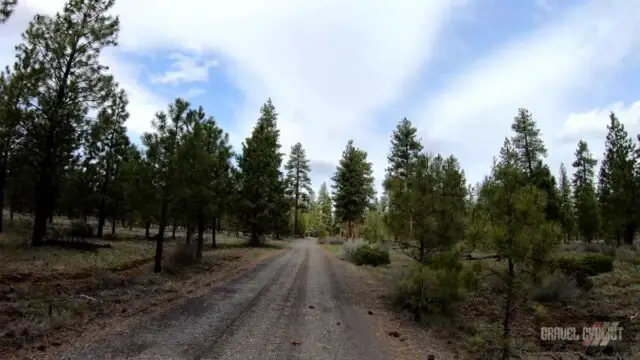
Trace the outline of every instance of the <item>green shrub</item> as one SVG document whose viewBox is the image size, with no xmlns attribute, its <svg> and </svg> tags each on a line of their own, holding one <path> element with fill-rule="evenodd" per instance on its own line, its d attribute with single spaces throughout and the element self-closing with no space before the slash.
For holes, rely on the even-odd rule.
<svg viewBox="0 0 640 360">
<path fill-rule="evenodd" d="M 325 230 L 321 230 L 318 235 L 319 239 L 325 239 L 328 235 L 327 231 Z"/>
<path fill-rule="evenodd" d="M 352 261 L 357 265 L 364 265 L 377 266 L 390 264 L 390 257 L 388 252 L 373 246 L 365 245 L 358 248 L 352 257 Z"/>
<path fill-rule="evenodd" d="M 477 276 L 478 270 L 474 267 L 466 268 L 452 264 L 440 263 L 432 263 L 429 265 L 417 264 L 400 279 L 393 294 L 393 300 L 394 304 L 410 311 L 419 319 L 423 319 L 429 315 L 435 315 L 440 314 L 449 315 L 454 306 L 463 298 L 466 290 L 477 286 Z"/>
<path fill-rule="evenodd" d="M 604 254 L 588 253 L 583 255 L 563 255 L 555 259 L 555 264 L 557 268 L 567 275 L 583 274 L 588 276 L 592 276 L 613 271 L 613 257 Z"/>
<path fill-rule="evenodd" d="M 590 243 L 586 244 L 581 248 L 581 252 L 590 253 L 601 253 L 602 251 L 602 247 L 598 244 L 593 243 Z"/>
<path fill-rule="evenodd" d="M 589 254 L 584 256 L 583 255 L 581 262 L 585 271 L 587 275 L 596 275 L 613 271 L 613 257 L 607 255 L 601 254 Z"/>
</svg>

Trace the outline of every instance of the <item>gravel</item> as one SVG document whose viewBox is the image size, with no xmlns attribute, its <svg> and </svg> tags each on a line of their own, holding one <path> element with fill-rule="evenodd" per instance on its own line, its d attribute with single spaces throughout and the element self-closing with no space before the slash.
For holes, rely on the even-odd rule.
<svg viewBox="0 0 640 360">
<path fill-rule="evenodd" d="M 294 244 L 292 249 L 259 265 L 245 275 L 208 295 L 193 299 L 161 315 L 147 320 L 124 332 L 115 334 L 61 356 L 60 359 L 163 359 L 257 359 L 261 360 L 276 359 L 328 359 L 373 360 L 389 358 L 377 344 L 372 321 L 366 310 L 347 300 L 342 276 L 330 265 L 327 254 L 312 240 L 300 240 Z"/>
</svg>

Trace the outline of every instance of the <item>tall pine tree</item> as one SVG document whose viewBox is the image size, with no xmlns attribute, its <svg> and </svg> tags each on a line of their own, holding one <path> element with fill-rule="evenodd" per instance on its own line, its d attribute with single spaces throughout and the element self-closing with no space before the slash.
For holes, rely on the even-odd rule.
<svg viewBox="0 0 640 360">
<path fill-rule="evenodd" d="M 571 239 L 575 232 L 575 220 L 574 201 L 571 186 L 571 182 L 568 176 L 564 163 L 561 163 L 560 170 L 559 184 L 560 202 L 560 221 L 567 240 Z"/>
<path fill-rule="evenodd" d="M 386 175 L 383 185 L 384 190 L 388 198 L 388 209 L 385 218 L 388 228 L 394 237 L 395 241 L 404 241 L 409 239 L 399 239 L 399 236 L 408 234 L 403 230 L 412 228 L 413 214 L 414 210 L 403 200 L 406 196 L 408 181 L 412 174 L 412 170 L 416 165 L 423 149 L 423 146 L 417 136 L 417 130 L 408 119 L 404 118 L 397 124 L 391 138 L 391 146 L 389 154 L 387 158 L 388 164 L 386 171 Z"/>
<path fill-rule="evenodd" d="M 636 231 L 635 188 L 634 170 L 635 166 L 634 155 L 635 147 L 624 126 L 612 111 L 610 115 L 610 122 L 605 143 L 605 151 L 599 173 L 598 199 L 603 228 L 602 228 L 605 239 L 619 244 L 623 241 L 628 244 L 632 243 Z"/>
<path fill-rule="evenodd" d="M 25 147 L 31 151 L 34 175 L 35 213 L 32 241 L 33 246 L 42 245 L 46 230 L 46 221 L 53 213 L 59 187 L 58 181 L 61 172 L 70 161 L 73 153 L 79 146 L 79 131 L 90 108 L 100 106 L 108 97 L 113 88 L 112 77 L 106 74 L 107 68 L 99 63 L 100 53 L 104 48 L 116 45 L 119 28 L 119 19 L 110 14 L 115 0 L 69 0 L 62 11 L 54 16 L 36 15 L 23 34 L 23 42 L 17 48 L 18 77 L 23 84 L 23 108 L 33 111 L 32 121 L 25 124 L 29 145 Z"/>
<path fill-rule="evenodd" d="M 586 142 L 581 139 L 578 144 L 575 154 L 576 159 L 573 163 L 574 171 L 572 183 L 574 195 L 577 226 L 577 230 L 584 241 L 588 242 L 596 239 L 600 228 L 600 222 L 594 182 L 595 168 L 597 161 L 592 155 Z"/>
<path fill-rule="evenodd" d="M 372 164 L 367 161 L 367 153 L 355 147 L 352 140 L 349 140 L 332 180 L 333 180 L 333 200 L 335 208 L 336 220 L 346 223 L 348 228 L 347 237 L 352 239 L 354 225 L 358 225 L 362 220 L 366 210 L 369 206 L 375 195 L 374 184 L 374 179 L 372 173 Z"/>
<path fill-rule="evenodd" d="M 255 246 L 261 245 L 263 235 L 273 230 L 274 223 L 281 217 L 282 199 L 284 195 L 284 181 L 281 167 L 283 154 L 280 152 L 279 131 L 277 127 L 277 113 L 270 98 L 260 109 L 260 116 L 251 135 L 242 145 L 242 152 L 237 161 L 240 172 L 240 194 L 238 212 L 244 223 L 250 230 L 251 234 L 250 245 Z"/>
<path fill-rule="evenodd" d="M 285 166 L 286 175 L 287 191 L 293 199 L 294 225 L 294 236 L 299 236 L 299 217 L 301 208 L 309 208 L 311 190 L 311 180 L 309 176 L 310 169 L 309 162 L 302 144 L 298 142 L 291 149 L 288 161 Z"/>
<path fill-rule="evenodd" d="M 322 218 L 323 230 L 328 231 L 332 228 L 333 224 L 333 207 L 332 200 L 327 187 L 326 182 L 323 182 L 320 187 L 317 200 L 321 210 Z"/>
</svg>

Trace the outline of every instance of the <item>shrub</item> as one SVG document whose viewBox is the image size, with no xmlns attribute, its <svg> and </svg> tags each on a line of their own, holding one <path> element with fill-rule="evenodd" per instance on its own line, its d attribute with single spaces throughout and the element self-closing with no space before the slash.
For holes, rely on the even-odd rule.
<svg viewBox="0 0 640 360">
<path fill-rule="evenodd" d="M 356 265 L 366 265 L 377 266 L 390 264 L 390 257 L 388 252 L 373 246 L 365 245 L 358 248 L 353 255 L 352 260 Z"/>
<path fill-rule="evenodd" d="M 602 251 L 602 247 L 598 244 L 592 243 L 588 243 L 581 247 L 581 252 L 590 253 L 601 253 Z"/>
<path fill-rule="evenodd" d="M 601 254 L 591 254 L 583 256 L 581 262 L 585 270 L 587 275 L 597 275 L 603 273 L 611 272 L 613 269 L 613 257 L 607 255 Z"/>
<path fill-rule="evenodd" d="M 360 247 L 367 245 L 364 241 L 360 240 L 356 240 L 354 241 L 349 241 L 343 244 L 339 256 L 340 259 L 347 261 L 353 262 L 353 259 L 354 255 Z"/>
<path fill-rule="evenodd" d="M 394 304 L 410 311 L 419 319 L 423 319 L 427 316 L 433 314 L 440 314 L 449 315 L 454 305 L 462 299 L 466 290 L 477 286 L 477 275 L 478 271 L 476 267 L 463 268 L 455 259 L 452 263 L 433 263 L 429 265 L 417 264 L 401 278 L 393 294 L 393 300 Z"/>
<path fill-rule="evenodd" d="M 188 244 L 178 244 L 171 254 L 165 267 L 170 273 L 176 273 L 183 268 L 197 263 L 196 257 L 197 245 L 196 241 Z"/>
<path fill-rule="evenodd" d="M 636 252 L 628 248 L 620 248 L 616 250 L 615 258 L 617 260 L 625 263 L 634 264 L 636 259 Z"/>
<path fill-rule="evenodd" d="M 557 268 L 567 275 L 583 274 L 588 276 L 592 276 L 612 271 L 613 269 L 613 257 L 602 254 L 589 253 L 584 255 L 563 255 L 555 259 L 555 264 Z"/>
<path fill-rule="evenodd" d="M 81 238 L 79 239 L 89 238 L 93 237 L 93 229 L 90 224 L 80 221 L 74 221 L 69 229 L 66 233 L 67 236 L 73 238 Z"/>
<path fill-rule="evenodd" d="M 321 230 L 318 235 L 319 239 L 325 239 L 328 235 L 327 231 L 325 230 Z"/>
<path fill-rule="evenodd" d="M 574 303 L 581 293 L 581 291 L 577 283 L 577 280 L 566 275 L 557 275 L 552 277 L 540 287 L 533 290 L 532 297 L 535 300 L 542 303 L 560 303 L 564 305 Z"/>
</svg>

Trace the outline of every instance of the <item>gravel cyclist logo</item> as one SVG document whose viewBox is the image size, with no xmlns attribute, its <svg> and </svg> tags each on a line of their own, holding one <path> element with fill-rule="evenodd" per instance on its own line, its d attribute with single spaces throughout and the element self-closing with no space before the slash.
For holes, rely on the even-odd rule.
<svg viewBox="0 0 640 360">
<path fill-rule="evenodd" d="M 622 332 L 623 328 L 619 326 L 619 322 L 598 322 L 589 327 L 583 328 L 583 345 L 588 346 L 596 346 L 605 347 L 612 341 L 622 340 Z"/>
<path fill-rule="evenodd" d="M 540 335 L 542 340 L 547 341 L 582 341 L 584 346 L 597 347 L 606 347 L 612 341 L 617 341 L 622 340 L 622 335 L 623 327 L 619 327 L 619 322 L 597 322 L 589 327 L 583 327 L 580 332 L 574 327 L 542 327 Z"/>
</svg>

